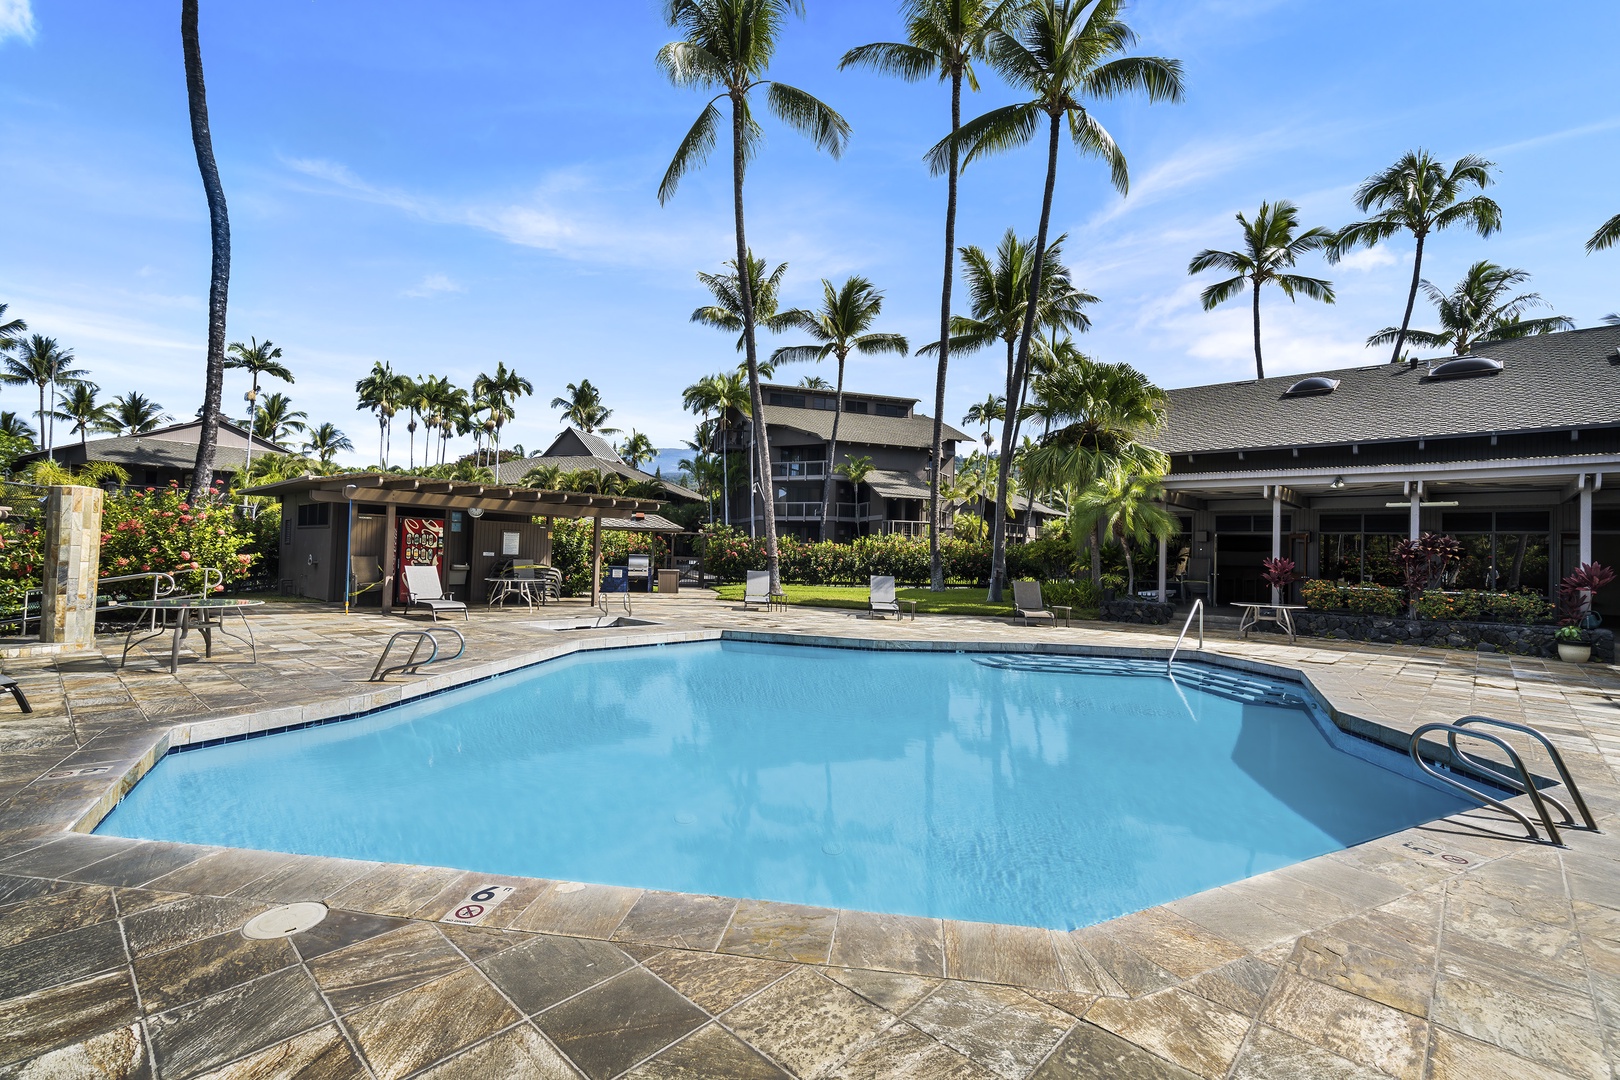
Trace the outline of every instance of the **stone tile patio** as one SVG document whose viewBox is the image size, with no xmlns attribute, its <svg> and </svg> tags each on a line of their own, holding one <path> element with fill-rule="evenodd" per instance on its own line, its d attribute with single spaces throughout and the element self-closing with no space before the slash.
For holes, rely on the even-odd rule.
<svg viewBox="0 0 1620 1080">
<path fill-rule="evenodd" d="M 0 710 L 0 1076 L 846 1078 L 1469 1078 L 1612 1078 L 1620 1048 L 1620 783 L 1620 670 L 1495 655 L 1211 636 L 1208 653 L 1237 662 L 1297 668 L 1344 727 L 1396 745 L 1419 724 L 1478 712 L 1536 724 L 1558 742 L 1605 831 L 1565 830 L 1563 849 L 1523 842 L 1499 814 L 1472 812 L 1074 932 L 902 917 L 405 866 L 100 837 L 82 832 L 170 745 L 337 717 L 582 646 L 753 633 L 864 640 L 882 646 L 1166 650 L 1164 632 L 1094 626 L 1028 630 L 989 620 L 938 617 L 893 624 L 810 610 L 746 614 L 709 599 L 638 601 L 637 614 L 660 625 L 593 632 L 588 640 L 529 627 L 527 612 L 474 612 L 466 657 L 380 689 L 365 681 L 385 639 L 403 622 L 288 603 L 255 616 L 261 663 L 224 648 L 169 675 L 154 652 L 119 670 L 104 656 L 66 654 L 4 661 L 37 705 L 31 717 Z M 333 909 L 320 926 L 285 940 L 246 940 L 239 927 L 273 904 L 320 899 Z M 440 922 L 473 885 L 510 884 L 516 891 L 478 927 Z"/>
</svg>

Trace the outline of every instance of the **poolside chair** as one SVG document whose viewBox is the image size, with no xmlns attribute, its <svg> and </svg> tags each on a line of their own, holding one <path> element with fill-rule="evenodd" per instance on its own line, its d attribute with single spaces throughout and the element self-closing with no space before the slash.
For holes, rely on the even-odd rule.
<svg viewBox="0 0 1620 1080">
<path fill-rule="evenodd" d="M 904 616 L 901 607 L 902 603 L 909 605 L 909 612 L 914 621 L 916 600 L 898 600 L 896 596 L 896 584 L 893 576 L 871 576 L 870 581 L 870 609 L 873 616 L 884 617 L 889 613 L 895 614 L 898 618 Z"/>
<path fill-rule="evenodd" d="M 0 677 L 0 693 L 10 693 L 23 713 L 32 713 L 33 709 L 17 680 L 7 677 Z"/>
<path fill-rule="evenodd" d="M 467 605 L 444 595 L 437 569 L 432 566 L 405 566 L 404 573 L 406 589 L 410 605 L 427 607 L 435 622 L 440 611 L 460 611 L 469 622 Z"/>
<path fill-rule="evenodd" d="M 1026 626 L 1033 620 L 1046 620 L 1055 624 L 1055 611 L 1064 611 L 1065 626 L 1071 625 L 1072 607 L 1059 605 L 1053 605 L 1050 609 L 1044 604 L 1039 581 L 1033 580 L 1015 580 L 1013 584 L 1014 600 L 1014 618 L 1023 618 Z"/>
<path fill-rule="evenodd" d="M 1210 573 L 1211 569 L 1211 560 L 1206 557 L 1194 557 L 1187 560 L 1186 566 L 1178 582 L 1178 599 L 1201 599 L 1209 600 L 1211 593 Z"/>
<path fill-rule="evenodd" d="M 770 593 L 770 576 L 768 571 L 747 571 L 743 605 L 745 610 L 751 607 L 763 605 L 768 609 L 778 601 Z"/>
</svg>

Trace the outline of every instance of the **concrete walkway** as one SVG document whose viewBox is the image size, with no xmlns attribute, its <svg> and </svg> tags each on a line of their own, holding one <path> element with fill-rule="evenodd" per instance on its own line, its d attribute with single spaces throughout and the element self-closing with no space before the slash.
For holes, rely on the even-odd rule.
<svg viewBox="0 0 1620 1080">
<path fill-rule="evenodd" d="M 710 599 L 636 599 L 636 616 L 658 624 L 562 635 L 530 625 L 560 612 L 473 612 L 466 656 L 380 690 L 365 681 L 386 638 L 406 622 L 298 604 L 274 604 L 255 617 L 260 663 L 227 646 L 170 674 L 157 651 L 115 668 L 117 653 L 6 660 L 37 706 L 32 717 L 0 705 L 0 1076 L 752 1077 L 1163 1078 L 1610 1078 L 1620 1049 L 1620 670 L 1486 654 L 1211 637 L 1211 655 L 1299 671 L 1345 727 L 1393 744 L 1421 723 L 1477 712 L 1527 721 L 1554 736 L 1605 831 L 1565 830 L 1566 848 L 1525 843 L 1498 813 L 1464 814 L 1075 932 L 892 916 L 395 865 L 83 835 L 134 777 L 172 745 L 333 718 L 577 648 L 755 632 L 916 647 L 1168 649 L 1165 632 L 1100 626 L 1024 629 L 993 620 L 926 616 L 898 624 L 809 609 L 749 614 Z M 333 909 L 320 926 L 284 940 L 250 941 L 238 929 L 273 904 L 319 899 Z M 511 884 L 515 892 L 478 927 L 441 922 L 476 885 Z"/>
</svg>

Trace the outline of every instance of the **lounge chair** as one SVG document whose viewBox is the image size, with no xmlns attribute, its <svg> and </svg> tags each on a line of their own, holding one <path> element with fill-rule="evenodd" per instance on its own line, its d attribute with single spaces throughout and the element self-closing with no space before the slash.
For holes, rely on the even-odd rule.
<svg viewBox="0 0 1620 1080">
<path fill-rule="evenodd" d="M 770 588 L 770 576 L 768 571 L 747 571 L 743 605 L 745 610 L 751 607 L 763 605 L 768 609 L 779 602 L 778 598 L 772 595 Z"/>
<path fill-rule="evenodd" d="M 23 713 L 32 713 L 33 710 L 22 689 L 14 678 L 0 677 L 0 693 L 10 693 Z"/>
<path fill-rule="evenodd" d="M 427 607 L 435 622 L 440 611 L 460 611 L 468 620 L 468 609 L 465 603 L 445 596 L 437 569 L 432 566 L 405 566 L 404 573 L 406 589 L 410 605 Z"/>
<path fill-rule="evenodd" d="M 1026 626 L 1033 620 L 1046 620 L 1055 623 L 1055 610 L 1064 612 L 1065 627 L 1070 625 L 1072 614 L 1072 606 L 1052 605 L 1050 609 L 1044 604 L 1039 581 L 1033 580 L 1017 580 L 1013 582 L 1014 604 L 1014 617 L 1023 618 Z"/>
<path fill-rule="evenodd" d="M 909 605 L 909 613 L 914 621 L 916 600 L 897 600 L 895 579 L 891 576 L 871 576 L 870 581 L 870 609 L 874 616 L 884 617 L 891 612 L 898 617 L 904 616 L 900 606 L 903 603 Z"/>
</svg>

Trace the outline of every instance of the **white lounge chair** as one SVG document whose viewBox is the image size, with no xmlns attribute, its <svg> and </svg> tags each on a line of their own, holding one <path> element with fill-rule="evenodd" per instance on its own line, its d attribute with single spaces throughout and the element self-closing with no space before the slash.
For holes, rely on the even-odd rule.
<svg viewBox="0 0 1620 1080">
<path fill-rule="evenodd" d="M 896 596 L 896 584 L 893 576 L 871 576 L 870 581 L 870 607 L 872 615 L 884 617 L 891 612 L 898 617 L 904 616 L 900 604 L 908 604 L 911 617 L 915 619 L 915 600 L 898 600 Z"/>
<path fill-rule="evenodd" d="M 747 571 L 743 604 L 745 610 L 751 607 L 764 605 L 768 609 L 780 602 L 778 597 L 772 595 L 770 588 L 770 576 L 768 571 Z"/>
<path fill-rule="evenodd" d="M 468 620 L 468 609 L 466 603 L 445 597 L 436 567 L 429 566 L 405 566 L 404 573 L 406 590 L 411 606 L 427 606 L 435 622 L 440 611 L 460 611 Z"/>
<path fill-rule="evenodd" d="M 1013 584 L 1014 602 L 1014 617 L 1023 618 L 1026 626 L 1033 620 L 1051 621 L 1055 626 L 1055 611 L 1064 611 L 1065 627 L 1070 625 L 1072 614 L 1072 606 L 1053 605 L 1050 609 L 1044 604 L 1039 581 L 1033 580 L 1015 580 Z"/>
</svg>

